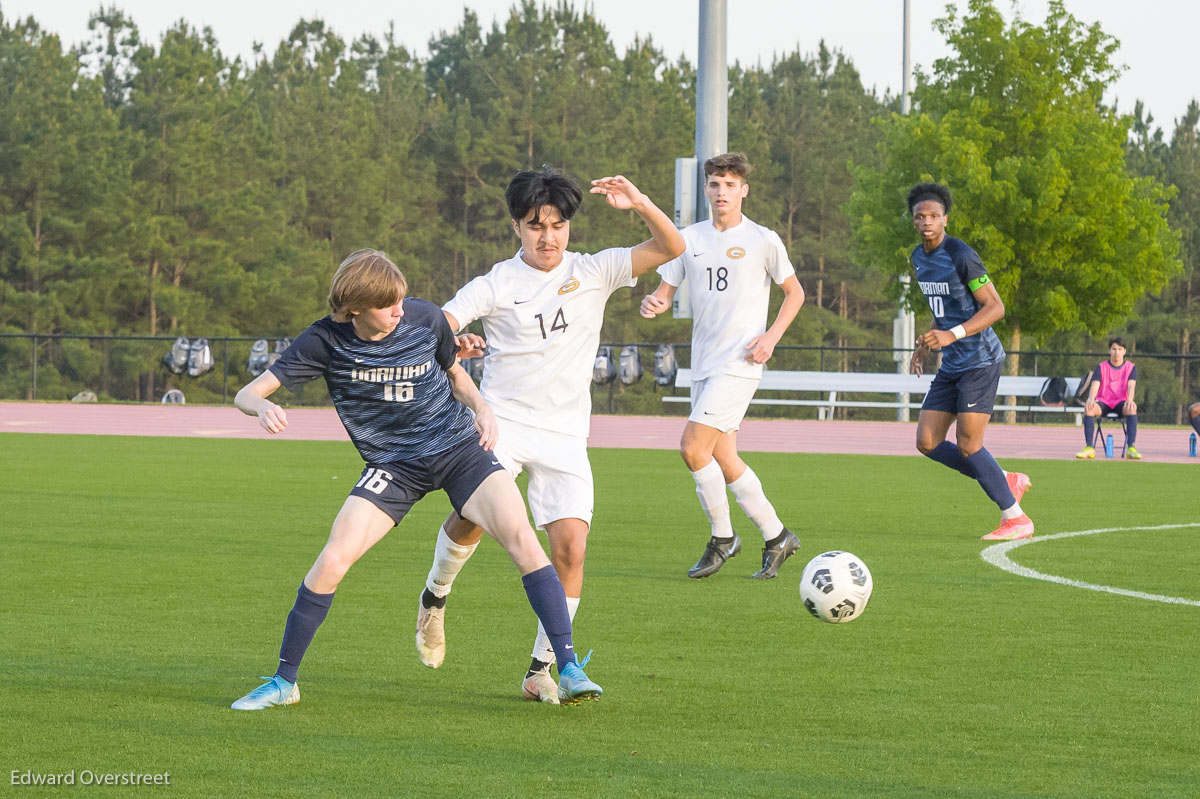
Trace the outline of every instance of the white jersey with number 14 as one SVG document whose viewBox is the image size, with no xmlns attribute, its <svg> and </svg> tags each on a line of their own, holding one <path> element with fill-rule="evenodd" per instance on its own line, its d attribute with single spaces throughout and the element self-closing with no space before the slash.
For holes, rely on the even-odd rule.
<svg viewBox="0 0 1200 799">
<path fill-rule="evenodd" d="M 480 392 L 498 416 L 533 427 L 576 436 L 588 436 L 591 410 L 590 386 L 606 302 L 615 290 L 636 284 L 632 274 L 631 248 L 612 248 L 594 255 L 566 252 L 560 265 L 546 273 L 524 263 L 520 254 L 497 264 L 486 274 L 469 281 L 444 308 L 464 328 L 475 320 L 482 320 L 487 346 Z"/>
<path fill-rule="evenodd" d="M 722 374 L 753 378 L 761 377 L 762 365 L 746 361 L 746 347 L 753 338 L 766 331 L 770 283 L 780 284 L 796 273 L 778 234 L 744 216 L 739 224 L 724 231 L 718 231 L 708 219 L 681 230 L 687 246 L 684 254 L 660 267 L 658 271 L 664 282 L 677 287 L 686 279 L 693 316 L 691 351 L 691 379 L 695 381 Z"/>
</svg>

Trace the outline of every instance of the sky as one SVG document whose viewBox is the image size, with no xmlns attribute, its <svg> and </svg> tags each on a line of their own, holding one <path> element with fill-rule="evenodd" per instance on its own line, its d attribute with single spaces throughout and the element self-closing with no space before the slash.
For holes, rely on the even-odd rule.
<svg viewBox="0 0 1200 799">
<path fill-rule="evenodd" d="M 320 18 L 347 41 L 365 32 L 381 36 L 394 20 L 397 39 L 416 55 L 425 57 L 429 40 L 440 32 L 453 30 L 462 20 L 464 6 L 475 10 L 485 30 L 506 18 L 515 0 L 401 0 L 391 3 L 369 0 L 108 0 L 134 19 L 144 40 L 155 41 L 181 17 L 197 27 L 210 26 L 223 52 L 251 59 L 255 40 L 271 52 L 300 18 Z M 858 67 L 865 86 L 898 94 L 901 86 L 903 0 L 728 0 L 728 60 L 769 64 L 775 53 L 814 53 L 822 39 L 832 49 L 840 49 Z M 1122 42 L 1116 61 L 1128 67 L 1107 99 L 1127 113 L 1140 98 L 1168 136 L 1191 99 L 1200 96 L 1200 80 L 1188 55 L 1196 49 L 1196 31 L 1200 30 L 1200 4 L 1185 0 L 1065 0 L 1067 10 L 1085 23 L 1099 22 L 1104 31 Z M 648 37 L 672 59 L 684 54 L 694 64 L 698 45 L 698 0 L 574 0 L 575 7 L 590 7 L 607 28 L 619 52 L 638 36 Z M 100 0 L 0 0 L 0 12 L 9 22 L 32 14 L 44 29 L 60 34 L 66 46 L 88 39 L 87 17 L 101 5 Z M 912 64 L 926 67 L 949 52 L 931 24 L 949 4 L 964 8 L 966 0 L 910 0 Z M 1015 10 L 1027 21 L 1042 22 L 1049 0 L 998 0 L 998 6 L 1010 19 Z"/>
</svg>

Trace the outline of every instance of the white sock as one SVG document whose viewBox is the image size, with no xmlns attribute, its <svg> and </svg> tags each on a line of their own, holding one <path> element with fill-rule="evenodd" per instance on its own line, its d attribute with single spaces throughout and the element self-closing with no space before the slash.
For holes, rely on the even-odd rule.
<svg viewBox="0 0 1200 799">
<path fill-rule="evenodd" d="M 449 537 L 444 524 L 438 534 L 433 564 L 427 578 L 426 587 L 436 597 L 445 597 L 450 593 L 453 581 L 477 547 L 478 543 L 470 545 L 458 545 Z"/>
<path fill-rule="evenodd" d="M 1002 520 L 1007 520 L 1019 517 L 1024 514 L 1019 503 L 1014 503 L 1011 507 L 1002 511 Z"/>
<path fill-rule="evenodd" d="M 702 508 L 711 525 L 713 538 L 731 538 L 734 534 L 731 523 L 725 482 L 720 467 L 713 459 L 709 464 L 696 471 L 691 472 L 696 484 L 696 491 Z"/>
<path fill-rule="evenodd" d="M 549 663 L 556 663 L 556 658 L 554 652 L 543 626 L 539 618 L 537 634 L 531 656 L 539 661 Z M 570 618 L 573 623 L 580 601 L 580 597 L 574 597 L 566 596 L 566 602 Z"/>
<path fill-rule="evenodd" d="M 775 538 L 782 532 L 784 525 L 777 515 L 772 505 L 765 495 L 760 480 L 751 468 L 747 467 L 742 476 L 728 485 L 741 509 L 755 524 L 760 530 L 766 542 Z"/>
</svg>

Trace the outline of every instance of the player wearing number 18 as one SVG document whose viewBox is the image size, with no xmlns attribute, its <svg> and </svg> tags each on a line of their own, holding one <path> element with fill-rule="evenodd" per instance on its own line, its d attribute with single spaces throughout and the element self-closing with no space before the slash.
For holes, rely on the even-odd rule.
<svg viewBox="0 0 1200 799">
<path fill-rule="evenodd" d="M 761 568 L 751 577 L 770 580 L 799 546 L 798 538 L 781 523 L 756 474 L 737 454 L 736 434 L 761 378 L 763 367 L 804 302 L 804 293 L 779 235 L 742 215 L 742 203 L 749 193 L 747 177 L 752 167 L 742 153 L 726 153 L 705 161 L 705 192 L 712 218 L 687 227 L 683 233 L 689 247 L 682 255 L 659 269 L 663 283 L 641 303 L 641 314 L 648 319 L 669 309 L 676 289 L 686 280 L 694 316 L 691 352 L 692 409 L 680 443 L 680 453 L 695 482 L 700 504 L 711 526 L 711 536 L 700 559 L 688 570 L 688 576 L 697 580 L 714 574 L 742 548 L 731 522 L 726 487 L 763 536 L 764 546 Z M 766 326 L 771 283 L 779 285 L 785 297 L 772 325 Z"/>
<path fill-rule="evenodd" d="M 920 288 L 932 312 L 932 327 L 918 338 L 910 366 L 913 373 L 920 375 L 925 357 L 930 351 L 942 350 L 942 363 L 923 402 L 918 422 L 917 447 L 924 455 L 977 481 L 1002 512 L 1000 527 L 981 537 L 987 540 L 1012 540 L 1031 537 L 1035 527 L 1018 502 L 1031 483 L 1025 474 L 1004 472 L 982 442 L 992 412 L 1005 353 L 991 326 L 1004 317 L 1005 308 L 977 253 L 961 240 L 945 234 L 951 203 L 950 190 L 937 183 L 921 183 L 908 192 L 907 206 L 922 243 L 913 249 L 911 259 Z M 956 445 L 945 438 L 951 424 L 956 424 Z"/>
<path fill-rule="evenodd" d="M 334 521 L 327 543 L 303 580 L 286 622 L 276 675 L 232 705 L 236 710 L 256 710 L 299 702 L 297 673 L 301 660 L 332 603 L 335 590 L 351 566 L 400 521 L 417 501 L 434 490 L 444 490 L 454 508 L 476 520 L 501 544 L 519 570 L 529 602 L 544 625 L 561 664 L 559 690 L 568 701 L 598 696 L 602 690 L 583 673 L 573 651 L 571 623 L 562 586 L 528 522 L 517 484 L 490 453 L 497 437 L 494 415 L 456 359 L 458 345 L 439 308 L 428 301 L 404 297 L 407 287 L 402 273 L 381 251 L 361 250 L 347 257 L 334 275 L 329 300 L 332 313 L 303 331 L 273 366 L 238 392 L 234 404 L 272 434 L 283 432 L 288 422 L 286 411 L 266 398 L 282 385 L 292 390 L 318 377 L 324 377 L 337 413 L 367 465 Z"/>
</svg>

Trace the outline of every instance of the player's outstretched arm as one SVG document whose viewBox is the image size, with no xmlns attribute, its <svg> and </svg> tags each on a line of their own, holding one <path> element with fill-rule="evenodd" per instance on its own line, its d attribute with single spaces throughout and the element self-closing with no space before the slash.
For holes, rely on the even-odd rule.
<svg viewBox="0 0 1200 799">
<path fill-rule="evenodd" d="M 281 432 L 287 427 L 287 417 L 283 408 L 267 399 L 281 384 L 277 377 L 270 371 L 265 371 L 239 391 L 235 397 L 235 406 L 245 414 L 258 417 L 259 423 L 264 429 L 273 434 Z"/>
<path fill-rule="evenodd" d="M 671 307 L 674 295 L 678 287 L 663 280 L 654 292 L 643 299 L 640 309 L 640 316 L 649 319 L 655 318 L 658 314 L 663 313 Z"/>
<path fill-rule="evenodd" d="M 475 428 L 480 434 L 480 445 L 486 450 L 491 451 L 498 441 L 498 432 L 493 411 L 485 401 L 466 371 L 457 361 L 446 373 L 451 385 L 453 396 L 473 411 Z"/>
<path fill-rule="evenodd" d="M 780 286 L 786 296 L 774 322 L 765 332 L 751 340 L 747 346 L 746 359 L 754 363 L 762 364 L 767 362 L 773 353 L 775 347 L 798 313 L 804 302 L 805 294 L 801 285 L 795 275 L 789 275 Z"/>
<path fill-rule="evenodd" d="M 650 230 L 652 238 L 634 247 L 632 251 L 632 276 L 636 277 L 681 255 L 686 246 L 682 236 L 670 218 L 631 182 L 623 176 L 618 175 L 592 180 L 590 193 L 604 195 L 607 203 L 618 210 L 633 210 L 640 216 Z"/>
</svg>

